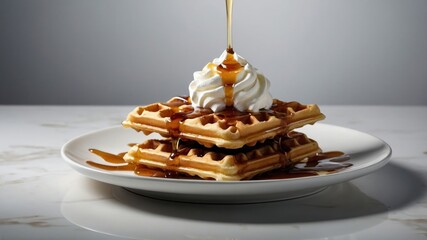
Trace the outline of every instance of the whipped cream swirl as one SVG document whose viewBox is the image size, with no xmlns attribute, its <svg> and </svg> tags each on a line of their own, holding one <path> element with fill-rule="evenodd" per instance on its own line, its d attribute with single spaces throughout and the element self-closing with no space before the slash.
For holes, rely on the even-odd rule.
<svg viewBox="0 0 427 240">
<path fill-rule="evenodd" d="M 244 111 L 259 112 L 260 109 L 267 109 L 271 107 L 272 103 L 272 97 L 269 91 L 270 83 L 267 78 L 238 54 L 234 53 L 232 57 L 244 67 L 236 76 L 235 84 L 233 86 L 233 106 L 240 111 Z M 224 85 L 220 75 L 217 70 L 217 66 L 224 62 L 227 56 L 227 51 L 224 51 L 220 57 L 215 59 L 204 67 L 202 71 L 197 71 L 193 74 L 194 80 L 190 83 L 189 88 L 190 98 L 194 107 L 209 108 L 215 112 L 220 112 L 226 108 Z"/>
</svg>

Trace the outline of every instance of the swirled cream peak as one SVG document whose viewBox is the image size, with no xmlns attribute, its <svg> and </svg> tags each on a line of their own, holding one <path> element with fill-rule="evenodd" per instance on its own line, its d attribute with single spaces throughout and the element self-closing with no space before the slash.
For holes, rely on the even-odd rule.
<svg viewBox="0 0 427 240">
<path fill-rule="evenodd" d="M 207 64 L 202 70 L 194 73 L 194 80 L 190 83 L 189 88 L 190 98 L 194 107 L 209 108 L 215 112 L 223 111 L 227 106 L 233 106 L 240 111 L 248 111 L 257 112 L 261 109 L 267 109 L 271 107 L 272 103 L 272 97 L 269 91 L 270 82 L 267 78 L 243 58 L 232 51 L 224 51 L 220 57 Z"/>
</svg>

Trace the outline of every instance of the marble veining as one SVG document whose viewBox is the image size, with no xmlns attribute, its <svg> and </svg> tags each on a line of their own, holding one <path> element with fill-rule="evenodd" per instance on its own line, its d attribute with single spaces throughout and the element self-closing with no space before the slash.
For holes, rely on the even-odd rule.
<svg viewBox="0 0 427 240">
<path fill-rule="evenodd" d="M 60 157 L 60 148 L 43 146 L 31 145 L 9 145 L 9 150 L 5 150 L 0 152 L 0 163 L 8 163 L 26 161 L 36 160 L 41 159 L 53 157 Z"/>
<path fill-rule="evenodd" d="M 0 186 L 3 185 L 7 185 L 20 184 L 35 181 L 39 180 L 42 177 L 38 176 L 34 176 L 30 177 L 22 177 L 18 179 L 14 180 L 6 181 L 7 180 L 0 182 Z"/>
<path fill-rule="evenodd" d="M 0 218 L 0 225 L 28 225 L 32 227 L 42 228 L 53 227 L 57 227 L 62 226 L 57 224 L 54 222 L 60 218 L 46 217 L 41 216 L 37 215 L 33 215 L 35 216 L 27 216 L 8 218 Z"/>
<path fill-rule="evenodd" d="M 47 121 L 39 123 L 39 126 L 47 128 L 60 129 L 75 128 L 79 128 L 83 126 L 93 126 L 99 123 L 103 123 L 106 125 L 120 125 L 125 118 L 127 114 L 121 113 L 127 107 L 123 107 L 120 111 L 116 111 L 117 115 L 112 117 L 110 111 L 103 112 L 89 111 L 85 111 L 85 114 L 77 113 L 75 114 L 73 119 L 67 119 L 59 121 Z M 91 110 L 91 107 L 81 107 L 86 109 Z"/>
<path fill-rule="evenodd" d="M 69 128 L 69 125 L 65 123 L 43 123 L 39 125 L 43 127 L 54 128 Z"/>
<path fill-rule="evenodd" d="M 0 132 L 4 137 L 0 138 L 0 240 L 29 239 L 154 239 L 261 239 L 283 239 L 285 235 L 290 239 L 382 239 L 395 240 L 406 239 L 417 240 L 427 239 L 427 128 L 427 106 L 320 106 L 328 117 L 323 122 L 363 131 L 383 139 L 393 147 L 393 156 L 390 163 L 379 171 L 355 180 L 329 188 L 322 192 L 309 197 L 277 203 L 228 206 L 221 205 L 183 204 L 146 198 L 134 194 L 117 187 L 91 180 L 77 173 L 61 159 L 60 148 L 68 140 L 91 131 L 119 125 L 133 106 L 0 106 Z"/>
<path fill-rule="evenodd" d="M 427 238 L 427 218 L 415 218 L 411 219 L 395 218 L 389 218 L 389 220 L 394 221 L 396 221 L 405 225 L 409 227 L 414 229 L 414 231 L 423 235 Z"/>
</svg>

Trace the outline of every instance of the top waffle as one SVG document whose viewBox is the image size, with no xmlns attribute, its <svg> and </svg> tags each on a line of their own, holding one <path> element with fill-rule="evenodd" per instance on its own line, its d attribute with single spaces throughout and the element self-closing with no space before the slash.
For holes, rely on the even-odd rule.
<svg viewBox="0 0 427 240">
<path fill-rule="evenodd" d="M 222 112 L 214 113 L 208 109 L 193 108 L 190 101 L 185 97 L 175 97 L 164 103 L 155 103 L 145 106 L 136 107 L 133 111 L 128 114 L 127 118 L 123 123 L 123 127 L 130 127 L 138 131 L 142 131 L 147 135 L 153 132 L 158 133 L 165 137 L 175 137 L 185 139 L 194 140 L 207 147 L 216 146 L 231 149 L 241 148 L 245 145 L 253 146 L 258 142 L 262 142 L 266 139 L 272 138 L 277 135 L 286 133 L 294 129 L 307 124 L 312 124 L 325 118 L 316 104 L 304 105 L 297 102 L 285 102 L 275 99 L 271 108 L 267 110 L 262 110 L 256 113 L 248 112 L 242 112 L 232 109 L 228 109 Z"/>
</svg>

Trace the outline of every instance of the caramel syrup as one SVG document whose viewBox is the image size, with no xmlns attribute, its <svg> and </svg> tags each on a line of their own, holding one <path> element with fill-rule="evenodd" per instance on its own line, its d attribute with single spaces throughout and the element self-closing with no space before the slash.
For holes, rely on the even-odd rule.
<svg viewBox="0 0 427 240">
<path fill-rule="evenodd" d="M 143 176 L 151 177 L 170 178 L 181 178 L 179 174 L 175 172 L 152 169 L 140 164 L 128 163 L 122 157 L 127 153 L 125 152 L 114 154 L 106 152 L 96 149 L 89 149 L 90 152 L 96 155 L 101 158 L 106 162 L 118 165 L 108 165 L 95 162 L 91 161 L 86 161 L 89 165 L 97 168 L 109 171 L 133 171 L 136 175 Z M 131 144 L 134 145 L 136 144 Z"/>
<path fill-rule="evenodd" d="M 116 164 L 120 164 L 118 165 L 106 165 L 91 161 L 87 161 L 87 164 L 100 169 L 112 171 L 130 171 L 135 169 L 136 165 L 132 163 L 127 163 L 123 158 L 123 157 L 126 153 L 127 152 L 123 152 L 118 154 L 114 154 L 95 149 L 89 149 L 90 152 L 100 157 L 105 161 L 109 163 Z"/>
<path fill-rule="evenodd" d="M 255 177 L 254 180 L 281 179 L 299 178 L 303 177 L 316 176 L 334 173 L 349 167 L 353 166 L 353 164 L 345 161 L 350 160 L 350 157 L 342 152 L 336 151 L 332 151 L 330 152 L 322 152 L 315 155 L 307 158 L 305 162 L 301 162 L 291 166 L 287 168 L 282 168 L 261 174 Z"/>
<path fill-rule="evenodd" d="M 246 111 L 242 112 L 232 107 L 228 107 L 222 111 L 214 113 L 213 111 L 207 108 L 196 108 L 192 107 L 188 96 L 182 96 L 176 97 L 170 102 L 164 103 L 162 104 L 170 107 L 171 112 L 167 120 L 166 126 L 170 136 L 174 138 L 180 138 L 180 133 L 179 126 L 182 121 L 189 119 L 200 117 L 212 117 L 208 115 L 213 114 L 228 125 L 232 125 L 236 123 L 236 121 L 241 121 L 245 124 L 249 123 L 251 115 L 261 121 L 268 120 L 268 117 L 273 116 L 279 119 L 285 120 L 290 116 L 286 109 L 290 106 L 297 111 L 304 108 L 303 104 L 299 107 L 297 102 L 291 102 L 284 104 L 274 102 L 270 109 L 262 109 L 258 112 L 254 112 Z"/>
<path fill-rule="evenodd" d="M 237 75 L 241 72 L 243 68 L 240 64 L 234 57 L 234 52 L 232 48 L 228 48 L 230 49 L 227 49 L 227 55 L 225 59 L 221 64 L 217 66 L 216 70 L 217 72 L 220 76 L 222 80 L 223 88 L 224 86 L 225 102 L 227 107 L 232 107 L 233 105 L 234 86 L 237 80 Z"/>
<path fill-rule="evenodd" d="M 225 59 L 221 64 L 216 67 L 216 71 L 220 76 L 222 80 L 222 83 L 224 87 L 225 98 L 225 102 L 227 107 L 232 107 L 233 105 L 234 86 L 236 82 L 237 76 L 242 70 L 243 68 L 238 61 L 234 59 L 234 52 L 232 44 L 232 18 L 233 0 L 226 0 L 226 5 L 227 27 L 227 47 L 226 49 L 227 55 Z"/>
<path fill-rule="evenodd" d="M 180 97 L 175 97 L 174 100 L 163 104 L 171 108 L 171 113 L 169 118 L 167 118 L 166 127 L 171 138 L 173 151 L 169 157 L 169 161 L 167 163 L 168 167 L 172 168 L 179 166 L 179 160 L 178 156 L 183 152 L 179 149 L 180 137 L 180 123 L 185 120 L 189 118 L 193 118 L 212 113 L 211 109 L 195 109 L 191 106 L 189 96 L 182 96 Z"/>
<path fill-rule="evenodd" d="M 317 176 L 321 174 L 328 174 L 336 172 L 352 166 L 352 164 L 347 162 L 350 158 L 349 156 L 337 151 L 319 153 L 311 157 L 308 157 L 305 162 L 298 163 L 294 165 L 288 165 L 288 157 L 284 149 L 280 148 L 277 150 L 283 160 L 285 167 L 255 176 L 252 180 L 285 179 L 313 176 Z M 133 171 L 136 175 L 150 177 L 184 179 L 202 179 L 195 176 L 191 176 L 171 170 L 153 169 L 141 164 L 128 163 L 123 159 L 124 153 L 115 154 L 109 153 L 95 149 L 88 150 L 105 161 L 117 165 L 107 165 L 91 161 L 87 161 L 87 164 L 97 168 L 109 171 Z M 250 151 L 253 147 L 244 146 L 244 149 L 237 150 L 225 149 L 221 154 L 226 155 L 230 154 L 235 156 L 235 161 L 239 163 L 239 151 Z M 180 149 L 181 154 L 187 154 L 189 150 L 193 149 L 193 145 L 190 144 Z M 197 154 L 201 158 L 205 153 L 203 149 Z M 179 159 L 179 155 L 174 157 Z"/>
</svg>

